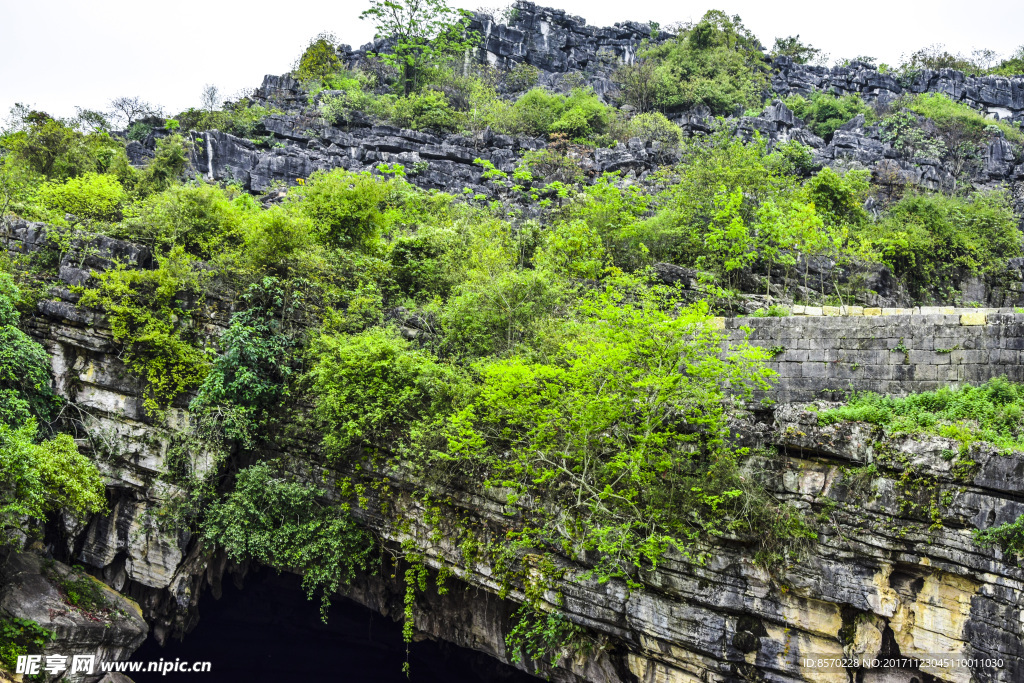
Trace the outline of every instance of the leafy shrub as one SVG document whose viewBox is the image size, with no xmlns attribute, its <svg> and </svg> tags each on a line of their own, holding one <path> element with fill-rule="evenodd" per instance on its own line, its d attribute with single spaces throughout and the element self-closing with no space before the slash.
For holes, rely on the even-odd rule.
<svg viewBox="0 0 1024 683">
<path fill-rule="evenodd" d="M 723 359 L 721 338 L 706 325 L 702 309 L 682 308 L 665 313 L 656 297 L 630 287 L 631 302 L 616 288 L 584 298 L 554 352 L 539 361 L 518 355 L 480 365 L 481 385 L 471 402 L 452 418 L 448 453 L 475 470 L 483 469 L 489 482 L 511 489 L 510 504 L 529 501 L 523 508 L 530 529 L 528 547 L 547 546 L 573 554 L 590 550 L 599 552 L 598 576 L 631 575 L 638 568 L 656 565 L 668 547 L 690 554 L 695 538 L 730 530 L 764 540 L 742 511 L 745 495 L 736 466 L 737 454 L 721 437 L 725 429 L 725 382 L 735 390 L 764 382 L 763 351 L 738 346 Z M 555 518 L 574 520 L 568 525 L 553 523 Z"/>
<path fill-rule="evenodd" d="M 817 59 L 821 52 L 821 50 L 799 40 L 799 35 L 782 38 L 777 37 L 769 56 L 775 58 L 782 56 L 790 57 L 795 64 L 806 64 Z"/>
<path fill-rule="evenodd" d="M 447 343 L 462 352 L 475 356 L 500 355 L 537 336 L 543 320 L 551 314 L 559 299 L 559 288 L 550 275 L 541 271 L 508 269 L 496 272 L 472 271 L 465 282 L 458 287 L 442 313 L 442 323 Z"/>
<path fill-rule="evenodd" d="M 798 187 L 797 179 L 787 173 L 783 163 L 768 153 L 764 141 L 759 139 L 746 143 L 732 135 L 730 131 L 722 129 L 704 138 L 692 138 L 685 141 L 682 148 L 683 162 L 676 166 L 661 169 L 659 177 L 665 188 L 656 199 L 660 209 L 656 215 L 636 228 L 637 238 L 649 248 L 653 259 L 692 264 L 699 258 L 708 255 L 706 236 L 713 220 L 720 214 L 722 207 L 721 198 L 739 191 L 743 198 L 735 208 L 735 215 L 746 225 L 756 224 L 758 208 L 763 201 L 770 199 L 784 200 L 794 195 Z"/>
<path fill-rule="evenodd" d="M 546 132 L 550 134 L 562 134 L 573 140 L 583 141 L 606 131 L 610 120 L 610 114 L 606 106 L 602 104 L 592 90 L 576 88 L 564 100 L 564 107 L 559 117 L 551 123 Z"/>
<path fill-rule="evenodd" d="M 858 94 L 849 94 L 838 96 L 823 92 L 813 92 L 808 99 L 800 95 L 791 95 L 783 101 L 796 115 L 804 120 L 815 134 L 829 141 L 837 129 L 862 113 L 867 124 L 876 119 L 873 108 L 861 101 Z"/>
<path fill-rule="evenodd" d="M 870 189 L 870 171 L 853 170 L 840 174 L 827 166 L 809 179 L 804 188 L 807 196 L 813 203 L 818 214 L 830 226 L 857 226 L 865 224 L 869 217 L 863 205 Z"/>
<path fill-rule="evenodd" d="M 377 116 L 383 119 L 390 120 L 393 116 L 393 101 L 385 98 L 376 98 L 371 94 L 358 87 L 343 87 L 321 97 L 319 108 L 321 114 L 330 124 L 341 125 L 350 121 L 354 112 Z M 351 86 L 352 82 L 345 85 Z"/>
<path fill-rule="evenodd" d="M 683 136 L 682 130 L 659 112 L 649 112 L 636 115 L 629 122 L 627 134 L 629 138 L 638 138 L 647 143 L 659 143 L 663 150 L 670 151 L 678 149 L 682 142 Z"/>
<path fill-rule="evenodd" d="M 138 180 L 138 185 L 140 192 L 143 196 L 166 189 L 181 178 L 189 162 L 185 139 L 178 134 L 157 140 L 155 157 L 148 163 Z"/>
<path fill-rule="evenodd" d="M 203 534 L 208 544 L 222 546 L 230 558 L 240 562 L 252 559 L 280 570 L 298 571 L 303 577 L 303 585 L 311 599 L 319 592 L 321 600 L 321 616 L 325 619 L 331 596 L 355 577 L 357 571 L 366 568 L 373 542 L 370 536 L 356 525 L 346 509 L 321 502 L 325 495 L 321 489 L 277 476 L 268 463 L 259 463 L 239 471 L 234 489 L 223 500 L 211 505 L 203 525 Z"/>
<path fill-rule="evenodd" d="M 866 224 L 854 232 L 868 248 L 875 251 L 909 286 L 914 296 L 923 296 L 928 288 L 959 269 L 974 273 L 989 271 L 1002 266 L 1004 259 L 1021 255 L 1020 235 L 1008 195 L 1002 190 L 976 192 L 969 197 L 920 194 L 910 194 L 897 203 L 879 222 Z"/>
<path fill-rule="evenodd" d="M 984 530 L 974 530 L 974 540 L 981 547 L 999 546 L 1004 553 L 1011 554 L 1024 555 L 1024 516 L 1020 516 L 1013 522 L 1009 522 Z"/>
<path fill-rule="evenodd" d="M 1019 127 L 1007 121 L 988 119 L 980 112 L 961 102 L 955 102 L 943 93 L 923 93 L 912 98 L 907 105 L 907 109 L 933 120 L 942 132 L 957 129 L 961 129 L 978 140 L 990 126 L 995 126 L 1010 140 L 1019 144 L 1024 144 L 1024 134 Z"/>
<path fill-rule="evenodd" d="M 802 176 L 810 175 L 815 167 L 813 149 L 796 140 L 791 140 L 774 145 L 772 156 L 778 159 L 784 173 Z"/>
<path fill-rule="evenodd" d="M 154 125 L 146 121 L 136 121 L 131 126 L 127 132 L 127 139 L 139 142 L 145 142 L 148 137 L 154 132 Z"/>
<path fill-rule="evenodd" d="M 9 671 L 15 671 L 18 657 L 22 655 L 41 654 L 44 648 L 55 636 L 54 632 L 49 630 L 32 620 L 0 615 L 0 663 Z"/>
<path fill-rule="evenodd" d="M 901 153 L 904 157 L 912 160 L 918 157 L 940 159 L 946 152 L 944 142 L 936 136 L 925 130 L 920 120 L 910 111 L 903 110 L 893 113 L 881 120 L 879 133 L 881 140 L 891 143 L 894 149 Z"/>
<path fill-rule="evenodd" d="M 528 662 L 537 663 L 547 660 L 553 666 L 557 666 L 565 655 L 565 650 L 571 649 L 575 642 L 581 639 L 585 629 L 569 621 L 561 612 L 543 612 L 523 603 L 513 616 L 513 626 L 506 635 L 506 646 L 513 655 L 513 660 L 524 665 Z"/>
<path fill-rule="evenodd" d="M 196 269 L 196 263 L 178 246 L 167 257 L 158 257 L 159 267 L 153 270 L 112 269 L 100 274 L 98 287 L 81 290 L 80 305 L 101 307 L 107 315 L 114 340 L 124 347 L 123 361 L 132 372 L 145 378 L 144 406 L 149 415 L 159 415 L 176 397 L 200 384 L 206 375 L 208 364 L 204 353 L 194 346 L 189 338 L 196 332 L 187 325 L 203 292 L 202 276 Z"/>
<path fill-rule="evenodd" d="M 294 371 L 293 355 L 298 345 L 297 333 L 294 328 L 295 308 L 301 305 L 301 295 L 286 290 L 283 282 L 273 277 L 264 277 L 261 281 L 250 286 L 241 299 L 246 309 L 233 314 L 229 328 L 219 340 L 222 352 L 213 363 L 189 408 L 196 413 L 216 414 L 220 421 L 219 429 L 224 436 L 250 448 L 264 437 L 279 405 L 288 394 L 290 381 Z"/>
<path fill-rule="evenodd" d="M 581 220 L 576 220 L 557 224 L 545 233 L 544 242 L 535 255 L 534 261 L 538 268 L 566 277 L 597 279 L 606 266 L 606 253 L 600 236 L 590 224 Z"/>
<path fill-rule="evenodd" d="M 90 171 L 105 172 L 113 168 L 116 163 L 126 161 L 123 144 L 102 132 L 84 134 L 75 129 L 73 121 L 60 120 L 38 111 L 29 111 L 24 114 L 15 131 L 0 139 L 0 147 L 7 149 L 19 161 L 32 171 L 53 180 L 64 180 Z"/>
<path fill-rule="evenodd" d="M 534 88 L 519 98 L 512 106 L 511 114 L 513 130 L 508 132 L 516 132 L 536 136 L 543 136 L 552 133 L 558 133 L 575 140 L 583 140 L 606 131 L 612 116 L 607 107 L 600 102 L 591 89 L 574 88 L 569 96 L 549 92 L 542 88 Z"/>
<path fill-rule="evenodd" d="M 69 179 L 63 183 L 48 183 L 42 186 L 39 191 L 40 202 L 49 209 L 72 214 L 80 218 L 111 221 L 120 219 L 122 208 L 127 199 L 127 194 L 117 179 L 110 175 L 90 172 L 77 177 Z"/>
<path fill-rule="evenodd" d="M 217 130 L 239 137 L 251 139 L 257 138 L 261 130 L 261 123 L 267 116 L 280 114 L 284 112 L 276 108 L 255 104 L 246 98 L 236 102 L 227 102 L 221 110 L 214 111 L 192 108 L 178 114 L 177 118 L 181 132 Z"/>
<path fill-rule="evenodd" d="M 440 132 L 445 132 L 457 130 L 460 124 L 460 118 L 458 114 L 452 107 L 444 93 L 432 90 L 427 90 L 420 93 L 413 93 L 406 97 L 401 97 L 395 100 L 391 118 L 394 123 L 402 127 L 418 130 L 432 130 Z"/>
<path fill-rule="evenodd" d="M 512 112 L 517 130 L 528 135 L 539 136 L 546 135 L 554 123 L 561 116 L 565 109 L 565 98 L 541 88 L 534 88 L 517 99 L 512 108 Z"/>
<path fill-rule="evenodd" d="M 31 418 L 49 420 L 60 403 L 51 388 L 50 363 L 49 355 L 43 347 L 16 327 L 20 317 L 15 305 L 21 294 L 8 274 L 0 272 L 0 423 L 15 427 L 24 423 Z"/>
<path fill-rule="evenodd" d="M 652 77 L 655 105 L 664 110 L 684 110 L 699 105 L 706 105 L 716 114 L 729 114 L 738 106 L 748 107 L 760 103 L 762 93 L 769 86 L 766 70 L 757 40 L 736 17 L 731 18 L 718 10 L 710 10 L 695 26 L 679 33 L 676 39 L 653 47 L 642 53 L 639 57 L 656 63 Z"/>
<path fill-rule="evenodd" d="M 392 266 L 392 277 L 403 293 L 409 296 L 446 297 L 464 276 L 459 262 L 465 258 L 466 244 L 456 231 L 448 227 L 425 225 L 418 228 L 415 233 L 399 237 L 392 244 L 387 258 Z"/>
<path fill-rule="evenodd" d="M 270 272 L 282 272 L 286 270 L 285 265 L 297 259 L 311 255 L 315 239 L 312 221 L 306 216 L 289 211 L 277 205 L 266 210 L 258 210 L 246 213 L 242 229 L 243 243 L 239 250 L 237 262 L 251 273 L 258 275 Z"/>
<path fill-rule="evenodd" d="M 60 434 L 49 440 L 37 442 L 37 424 L 34 418 L 14 427 L 0 422 L 0 549 L 17 539 L 14 531 L 29 532 L 29 523 L 44 521 L 48 512 L 65 508 L 79 514 L 100 512 L 106 510 L 105 485 L 97 469 L 86 457 L 80 454 L 73 438 L 66 434 Z"/>
<path fill-rule="evenodd" d="M 395 198 L 395 181 L 385 180 L 365 172 L 356 174 L 340 169 L 328 171 L 317 171 L 301 186 L 292 189 L 288 198 L 300 212 L 311 219 L 315 230 L 324 243 L 332 247 L 338 247 L 371 250 L 376 246 L 382 233 L 389 223 L 388 209 Z"/>
<path fill-rule="evenodd" d="M 341 68 L 341 62 L 337 55 L 335 45 L 337 41 L 333 34 L 322 33 L 311 40 L 296 64 L 295 71 L 296 78 L 305 85 L 321 81 Z"/>
<path fill-rule="evenodd" d="M 149 245 L 158 253 L 165 254 L 178 247 L 194 257 L 207 259 L 241 242 L 245 210 L 241 205 L 231 201 L 222 189 L 214 185 L 198 182 L 190 185 L 174 185 L 162 192 L 151 196 L 134 209 L 133 213 L 115 233 Z"/>
<path fill-rule="evenodd" d="M 324 335 L 315 344 L 317 363 L 310 373 L 313 389 L 318 398 L 315 414 L 325 426 L 324 444 L 333 457 L 340 457 L 357 445 L 385 447 L 402 454 L 414 452 L 421 443 L 435 438 L 441 423 L 458 401 L 461 381 L 451 367 L 438 361 L 426 351 L 414 349 L 393 330 L 374 328 L 355 335 Z"/>
<path fill-rule="evenodd" d="M 583 161 L 587 150 L 578 144 L 570 143 L 562 134 L 554 134 L 551 142 L 543 149 L 526 151 L 520 159 L 519 169 L 526 172 L 533 180 L 541 180 L 547 183 L 580 184 L 585 180 Z"/>
<path fill-rule="evenodd" d="M 990 74 L 1009 77 L 1024 75 L 1024 46 L 1020 46 L 1012 55 L 1001 61 L 997 66 L 990 70 Z"/>
<path fill-rule="evenodd" d="M 100 581 L 87 574 L 81 566 L 77 566 L 65 574 L 51 565 L 46 572 L 47 577 L 57 586 L 64 603 L 93 616 L 97 613 L 109 612 L 111 609 Z"/>
<path fill-rule="evenodd" d="M 505 85 L 514 92 L 527 90 L 534 87 L 538 81 L 540 73 L 538 68 L 525 62 L 516 63 L 505 75 Z"/>
<path fill-rule="evenodd" d="M 819 424 L 826 425 L 847 421 L 861 421 L 885 427 L 886 431 L 893 434 L 910 433 L 927 433 L 956 439 L 967 445 L 975 441 L 988 442 L 998 447 L 1024 450 L 1024 385 L 1009 382 L 1005 377 L 997 377 L 975 387 L 945 388 L 901 397 L 884 396 L 872 393 L 855 394 L 843 407 L 820 412 L 818 416 Z"/>
</svg>

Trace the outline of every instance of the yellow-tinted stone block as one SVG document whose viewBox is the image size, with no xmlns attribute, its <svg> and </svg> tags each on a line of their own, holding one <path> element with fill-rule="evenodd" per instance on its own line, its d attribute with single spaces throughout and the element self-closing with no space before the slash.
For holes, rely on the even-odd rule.
<svg viewBox="0 0 1024 683">
<path fill-rule="evenodd" d="M 725 328 L 725 317 L 713 317 L 710 322 L 711 329 L 721 330 Z"/>
<path fill-rule="evenodd" d="M 965 313 L 960 315 L 960 324 L 965 326 L 974 325 L 985 325 L 987 317 L 985 313 L 975 312 Z"/>
<path fill-rule="evenodd" d="M 839 307 L 831 306 L 822 306 L 823 315 L 828 316 L 839 316 L 843 313 Z"/>
<path fill-rule="evenodd" d="M 869 307 L 863 309 L 863 316 L 882 316 L 882 308 L 877 308 Z"/>
</svg>

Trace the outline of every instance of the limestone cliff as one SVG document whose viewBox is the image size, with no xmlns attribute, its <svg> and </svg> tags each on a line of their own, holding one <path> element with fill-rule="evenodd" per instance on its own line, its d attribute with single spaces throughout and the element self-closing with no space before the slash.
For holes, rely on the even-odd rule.
<svg viewBox="0 0 1024 683">
<path fill-rule="evenodd" d="M 946 457 L 957 445 L 944 438 L 890 438 L 866 425 L 851 422 L 823 428 L 805 404 L 785 402 L 797 386 L 826 388 L 823 376 L 807 370 L 798 385 L 781 383 L 780 404 L 737 421 L 735 431 L 751 445 L 775 445 L 782 457 L 750 465 L 774 470 L 775 496 L 794 503 L 816 521 L 819 538 L 801 559 L 773 576 L 753 564 L 749 540 L 739 538 L 710 547 L 706 564 L 671 556 L 632 590 L 616 579 L 603 584 L 580 578 L 586 566 L 564 557 L 559 578 L 540 588 L 586 631 L 594 647 L 547 671 L 552 679 L 566 681 L 848 681 L 854 670 L 807 667 L 805 659 L 896 657 L 998 659 L 998 664 L 961 667 L 935 662 L 898 674 L 859 669 L 860 681 L 1018 682 L 1024 675 L 1024 648 L 1019 607 L 1024 576 L 1017 559 L 975 546 L 970 531 L 1015 519 L 1024 509 L 1019 491 L 1024 455 L 977 446 L 954 462 Z M 194 539 L 160 534 L 148 515 L 159 504 L 168 485 L 159 479 L 175 423 L 185 420 L 181 409 L 171 409 L 168 425 L 154 424 L 140 409 L 140 386 L 119 360 L 102 316 L 76 307 L 67 289 L 54 289 L 61 301 L 43 301 L 27 328 L 50 350 L 59 392 L 70 401 L 93 438 L 91 452 L 105 473 L 114 503 L 110 514 L 81 526 L 68 519 L 53 551 L 88 566 L 110 585 L 136 601 L 159 638 L 187 632 L 203 609 L 199 598 L 205 586 L 217 587 L 226 572 L 243 570 L 201 549 Z M 525 585 L 502 598 L 488 557 L 467 559 L 456 540 L 466 526 L 482 537 L 503 533 L 509 521 L 499 492 L 466 489 L 446 491 L 443 515 L 427 515 L 415 498 L 401 494 L 384 502 L 371 493 L 355 513 L 386 542 L 412 541 L 423 551 L 428 567 L 448 573 L 446 595 L 432 587 L 416 599 L 415 623 L 423 633 L 510 660 L 504 641 L 509 616 Z M 922 338 L 937 339 L 944 324 L 982 348 L 1016 348 L 1021 337 L 1021 315 L 991 315 L 984 325 L 963 327 L 957 321 L 920 316 L 881 317 L 878 329 L 866 318 L 791 318 L 780 322 L 751 320 L 760 330 L 754 341 L 768 345 L 793 343 L 792 326 L 802 326 L 798 339 L 837 338 L 837 327 L 871 330 L 850 343 L 864 347 L 866 339 L 890 339 L 905 325 L 921 330 Z M 889 372 L 889 393 L 919 389 L 914 372 L 895 371 L 909 361 L 916 370 L 936 361 L 936 352 L 871 350 L 878 373 Z M 279 446 L 294 472 L 313 481 L 330 481 L 340 473 L 320 470 L 317 434 L 306 434 Z M 400 613 L 402 588 L 384 577 L 363 577 L 348 595 L 388 615 Z M 145 268 L 146 251 L 109 239 L 91 252 L 95 269 L 115 252 Z M 7 238 L 12 250 L 34 249 L 44 226 L 21 223 Z M 211 336 L 221 330 L 231 301 L 212 298 L 204 315 Z M 800 356 L 800 344 L 782 362 L 808 369 L 827 362 Z M 66 283 L 78 276 L 71 257 L 60 273 Z M 389 482 L 399 492 L 415 484 L 399 479 Z M 392 522 L 397 515 L 416 522 L 398 529 Z"/>
</svg>

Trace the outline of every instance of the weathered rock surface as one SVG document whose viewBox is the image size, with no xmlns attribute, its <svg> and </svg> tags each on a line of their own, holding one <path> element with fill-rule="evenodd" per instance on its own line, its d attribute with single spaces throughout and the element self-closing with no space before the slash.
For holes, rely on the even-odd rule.
<svg viewBox="0 0 1024 683">
<path fill-rule="evenodd" d="M 875 66 L 855 61 L 846 66 L 828 67 L 795 64 L 788 56 L 774 59 L 772 84 L 774 91 L 783 95 L 794 94 L 808 95 L 815 91 L 830 91 L 838 94 L 857 93 L 867 102 L 879 101 L 886 104 L 904 93 L 918 94 L 929 92 L 943 93 L 955 101 L 963 102 L 974 108 L 1005 120 L 1019 118 L 1024 112 L 1024 76 L 1009 78 L 997 76 L 975 76 L 951 69 L 930 70 L 924 68 L 908 80 L 898 79 L 892 75 L 880 73 Z"/>
<path fill-rule="evenodd" d="M 43 656 L 56 655 L 65 657 L 66 671 L 42 674 L 45 680 L 96 681 L 100 679 L 99 662 L 127 660 L 146 638 L 149 628 L 138 605 L 98 580 L 90 578 L 102 592 L 105 607 L 101 611 L 87 612 L 68 604 L 62 596 L 56 583 L 49 575 L 64 577 L 74 574 L 70 568 L 54 561 L 49 568 L 44 567 L 44 561 L 37 554 L 14 554 L 0 565 L 0 613 L 19 618 L 32 620 L 54 633 L 54 638 L 44 649 Z M 96 675 L 70 674 L 71 662 L 74 655 L 94 655 Z"/>
</svg>

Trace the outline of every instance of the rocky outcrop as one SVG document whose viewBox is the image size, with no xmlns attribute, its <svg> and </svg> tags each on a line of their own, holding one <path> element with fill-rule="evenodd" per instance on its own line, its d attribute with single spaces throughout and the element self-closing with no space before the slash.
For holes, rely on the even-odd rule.
<svg viewBox="0 0 1024 683">
<path fill-rule="evenodd" d="M 469 193 L 493 196 L 496 188 L 481 178 L 485 168 L 475 162 L 476 158 L 489 161 L 501 170 L 511 174 L 524 152 L 545 147 L 542 139 L 501 135 L 485 130 L 475 135 L 437 135 L 362 121 L 345 129 L 328 125 L 318 117 L 306 115 L 279 115 L 268 117 L 263 124 L 268 132 L 283 141 L 280 147 L 262 148 L 250 141 L 217 131 L 206 131 L 195 136 L 193 167 L 196 173 L 211 180 L 237 183 L 251 192 L 264 192 L 274 187 L 295 185 L 317 171 L 341 168 L 354 172 L 374 171 L 382 164 L 403 166 L 408 181 L 426 189 L 436 189 L 455 194 Z M 592 150 L 580 158 L 580 164 L 591 177 L 607 171 L 622 171 L 626 177 L 636 177 L 649 171 L 667 158 L 656 143 L 646 144 L 637 140 L 608 149 Z"/>
<path fill-rule="evenodd" d="M 79 574 L 62 563 L 44 560 L 35 554 L 23 553 L 0 559 L 0 614 L 33 621 L 54 634 L 52 641 L 45 646 L 40 673 L 42 680 L 86 681 L 90 683 L 100 680 L 101 662 L 126 660 L 143 643 L 149 630 L 139 605 L 121 595 L 106 584 L 85 574 Z M 85 609 L 75 606 L 61 586 L 61 581 L 69 579 L 90 582 L 99 593 L 102 604 Z M 72 661 L 76 655 L 93 656 L 92 675 L 83 672 L 73 673 Z M 49 672 L 42 670 L 48 663 L 48 655 L 64 659 L 54 662 L 54 669 Z"/>
<path fill-rule="evenodd" d="M 773 61 L 772 89 L 781 95 L 796 94 L 808 95 L 815 91 L 828 91 L 840 95 L 850 93 L 859 94 L 864 101 L 888 104 L 904 93 L 917 94 L 930 92 L 943 93 L 955 101 L 963 102 L 980 111 L 1004 120 L 1020 119 L 1024 111 L 1024 76 L 1009 78 L 997 76 L 975 76 L 951 69 L 930 70 L 926 68 L 904 78 L 882 73 L 875 67 L 867 63 L 855 61 L 845 66 L 827 67 L 795 64 L 789 57 L 779 57 Z"/>
</svg>

